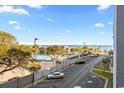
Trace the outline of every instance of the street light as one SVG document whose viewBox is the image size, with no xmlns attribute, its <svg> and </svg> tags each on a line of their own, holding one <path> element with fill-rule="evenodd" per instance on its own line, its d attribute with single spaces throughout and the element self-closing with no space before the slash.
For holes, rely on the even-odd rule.
<svg viewBox="0 0 124 93">
<path fill-rule="evenodd" d="M 36 42 L 38 39 L 39 38 L 34 38 L 34 47 L 35 49 Z M 33 71 L 33 85 L 35 83 L 35 79 L 34 70 Z M 37 53 L 37 49 L 34 54 L 35 57 L 36 57 Z M 35 59 L 36 59 L 36 58 L 35 58 Z"/>
</svg>

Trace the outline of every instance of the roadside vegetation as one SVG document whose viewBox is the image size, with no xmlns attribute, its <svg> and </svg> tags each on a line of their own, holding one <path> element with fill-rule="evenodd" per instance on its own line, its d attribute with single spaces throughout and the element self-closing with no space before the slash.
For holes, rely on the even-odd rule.
<svg viewBox="0 0 124 93">
<path fill-rule="evenodd" d="M 33 49 L 33 48 L 26 45 L 21 45 L 17 42 L 16 38 L 9 33 L 7 32 L 0 31 L 0 74 L 4 74 L 2 73 L 12 70 L 16 68 L 22 68 L 30 70 L 31 69 L 31 65 L 30 68 L 28 65 L 35 62 L 34 58 L 33 60 L 32 58 L 32 54 L 34 54 L 34 51 L 32 51 L 36 49 Z M 40 66 L 38 63 L 35 65 L 39 65 L 39 66 L 33 66 L 33 68 L 35 67 L 35 69 L 39 69 Z"/>
<path fill-rule="evenodd" d="M 108 79 L 107 88 L 112 88 L 113 86 L 113 74 L 109 73 L 110 72 L 105 72 L 97 70 L 92 70 L 92 72 L 103 77 Z"/>
<path fill-rule="evenodd" d="M 113 75 L 114 74 L 110 73 L 110 67 L 109 69 L 110 61 L 108 58 L 103 58 L 102 63 L 104 65 L 94 65 L 93 69 L 92 70 L 93 73 L 104 78 L 108 79 L 107 86 L 105 87 L 109 88 L 112 88 L 113 86 Z"/>
<path fill-rule="evenodd" d="M 110 71 L 110 69 L 102 66 L 96 65 L 94 65 L 94 69 L 98 69 L 104 71 L 105 70 L 106 71 Z"/>
</svg>

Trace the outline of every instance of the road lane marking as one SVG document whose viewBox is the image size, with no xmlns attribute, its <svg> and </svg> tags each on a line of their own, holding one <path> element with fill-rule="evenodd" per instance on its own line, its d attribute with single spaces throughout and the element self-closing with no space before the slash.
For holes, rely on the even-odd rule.
<svg viewBox="0 0 124 93">
<path fill-rule="evenodd" d="M 87 83 L 93 83 L 93 81 L 87 81 Z"/>
</svg>

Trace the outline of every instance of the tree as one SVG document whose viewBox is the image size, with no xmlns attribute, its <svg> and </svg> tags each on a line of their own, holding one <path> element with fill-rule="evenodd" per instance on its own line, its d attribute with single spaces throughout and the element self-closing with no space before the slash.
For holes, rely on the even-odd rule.
<svg viewBox="0 0 124 93">
<path fill-rule="evenodd" d="M 16 38 L 9 33 L 1 31 L 0 32 L 0 58 L 5 55 L 5 54 L 9 49 L 17 44 Z"/>
<path fill-rule="evenodd" d="M 3 57 L 10 48 L 9 46 L 5 45 L 0 45 L 0 59 Z"/>
<path fill-rule="evenodd" d="M 71 50 L 70 50 L 73 54 L 77 53 L 81 53 L 83 49 L 81 48 L 71 48 Z"/>
<path fill-rule="evenodd" d="M 16 38 L 9 33 L 1 31 L 0 32 L 0 45 L 4 45 L 11 46 L 17 44 Z"/>
<path fill-rule="evenodd" d="M 32 53 L 33 50 L 30 46 L 26 45 L 21 45 L 23 44 L 14 46 L 15 48 L 23 51 Z"/>
<path fill-rule="evenodd" d="M 107 50 L 103 50 L 105 55 L 106 54 L 109 52 Z"/>
<path fill-rule="evenodd" d="M 89 50 L 88 53 L 90 54 L 94 54 L 94 49 L 92 48 L 87 49 Z"/>
<path fill-rule="evenodd" d="M 6 53 L 0 60 L 0 68 L 1 66 L 0 74 L 1 74 L 7 71 L 11 70 L 20 66 L 22 67 L 26 67 L 24 65 L 24 63 L 29 61 L 31 57 L 31 53 L 29 52 L 24 51 L 14 48 L 10 48 L 12 49 L 9 49 Z"/>
<path fill-rule="evenodd" d="M 100 51 L 101 45 L 98 45 L 95 49 L 95 54 L 99 55 L 101 51 L 101 49 Z"/>
<path fill-rule="evenodd" d="M 35 55 L 39 53 L 39 47 L 36 43 L 35 45 L 33 45 L 32 49 L 33 49 L 32 53 Z"/>
<path fill-rule="evenodd" d="M 103 57 L 102 62 L 104 65 L 104 73 L 106 69 L 108 64 L 109 64 L 110 60 L 108 58 L 104 58 Z"/>
<path fill-rule="evenodd" d="M 5 73 L 3 72 L 9 71 L 15 68 L 19 67 L 26 68 L 28 63 L 32 60 L 32 54 L 33 48 L 30 47 L 26 45 L 18 45 L 17 40 L 16 42 L 16 38 L 9 33 L 0 31 L 0 74 Z M 34 50 L 38 50 L 38 46 L 36 44 L 34 47 Z M 34 68 L 33 66 L 32 69 Z M 29 69 L 31 69 L 30 67 Z"/>
<path fill-rule="evenodd" d="M 62 46 L 61 46 L 53 45 L 55 46 L 50 46 L 46 48 L 47 50 L 47 55 L 49 55 L 51 57 L 52 61 L 56 63 L 56 61 L 57 63 L 59 59 L 67 54 L 67 50 L 64 50 L 66 49 Z"/>
<path fill-rule="evenodd" d="M 109 55 L 113 55 L 113 50 L 109 50 L 108 53 Z"/>
<path fill-rule="evenodd" d="M 35 77 L 34 72 L 40 70 L 41 69 L 41 65 L 37 62 L 36 63 L 33 59 L 32 61 L 28 62 L 26 66 L 27 70 L 31 71 L 33 75 L 33 84 L 35 81 Z"/>
<path fill-rule="evenodd" d="M 87 46 L 86 42 L 84 42 L 83 46 L 82 50 L 83 48 L 83 53 L 85 54 L 89 54 L 90 52 L 89 51 L 88 44 Z"/>
<path fill-rule="evenodd" d="M 40 69 L 41 67 L 39 63 L 37 61 L 36 63 L 34 59 L 33 61 L 28 62 L 26 66 L 27 69 L 34 72 L 35 71 L 41 70 Z"/>
<path fill-rule="evenodd" d="M 47 54 L 47 49 L 45 48 L 41 48 L 43 47 L 39 48 L 39 54 Z"/>
</svg>

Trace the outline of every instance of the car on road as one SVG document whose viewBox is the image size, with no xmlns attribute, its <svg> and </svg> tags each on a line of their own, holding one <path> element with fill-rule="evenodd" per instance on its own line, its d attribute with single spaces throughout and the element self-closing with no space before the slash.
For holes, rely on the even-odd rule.
<svg viewBox="0 0 124 93">
<path fill-rule="evenodd" d="M 48 79 L 63 79 L 64 77 L 64 73 L 59 72 L 55 72 L 53 73 L 48 75 L 47 78 Z"/>
<path fill-rule="evenodd" d="M 89 56 L 94 57 L 98 57 L 100 55 L 98 54 L 92 54 Z"/>
<path fill-rule="evenodd" d="M 79 61 L 75 62 L 75 64 L 85 64 L 87 62 L 83 61 Z"/>
<path fill-rule="evenodd" d="M 72 88 L 81 88 L 81 86 L 75 86 Z"/>
</svg>

